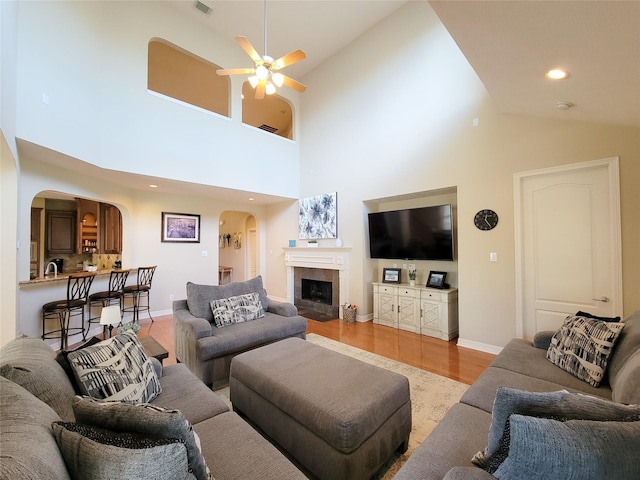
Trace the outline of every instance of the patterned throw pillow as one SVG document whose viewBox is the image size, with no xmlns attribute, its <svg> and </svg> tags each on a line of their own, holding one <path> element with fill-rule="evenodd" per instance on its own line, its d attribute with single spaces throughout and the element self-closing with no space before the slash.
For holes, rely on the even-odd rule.
<svg viewBox="0 0 640 480">
<path fill-rule="evenodd" d="M 191 424 L 179 410 L 174 410 L 151 404 L 134 404 L 106 401 L 100 401 L 87 397 L 75 396 L 73 406 L 76 422 L 88 425 L 105 428 L 117 432 L 132 432 L 156 438 L 165 438 L 178 439 L 186 445 L 189 466 L 189 470 L 197 480 L 207 480 L 211 478 L 199 445 L 199 440 L 193 429 Z"/>
<path fill-rule="evenodd" d="M 625 325 L 619 322 L 607 322 L 585 317 L 569 315 L 565 320 L 563 325 L 552 338 L 547 353 L 546 358 L 559 367 L 593 386 L 598 387 L 604 377 L 609 357 L 612 351 L 616 341 Z"/>
<path fill-rule="evenodd" d="M 238 323 L 264 317 L 265 313 L 258 293 L 252 293 L 214 300 L 210 303 L 213 314 L 215 326 L 219 328 Z"/>
<path fill-rule="evenodd" d="M 136 403 L 146 403 L 152 400 L 162 391 L 159 380 L 152 363 L 136 336 L 133 332 L 124 332 L 97 344 L 69 354 L 68 359 L 82 393 L 94 398 L 117 401 L 126 401 Z"/>
<path fill-rule="evenodd" d="M 98 480 L 156 480 L 162 478 L 185 480 L 192 477 L 189 473 L 185 446 L 180 440 L 164 438 L 160 439 L 147 437 L 138 434 L 113 432 L 102 428 L 74 423 L 54 422 L 51 426 L 54 436 L 69 472 L 73 480 L 87 479 Z"/>
</svg>

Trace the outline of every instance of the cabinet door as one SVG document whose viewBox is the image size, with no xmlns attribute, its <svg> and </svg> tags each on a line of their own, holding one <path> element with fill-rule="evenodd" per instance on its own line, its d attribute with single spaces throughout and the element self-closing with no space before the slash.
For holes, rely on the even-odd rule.
<svg viewBox="0 0 640 480">
<path fill-rule="evenodd" d="M 421 302 L 421 334 L 426 335 L 440 337 L 441 331 L 441 317 L 442 303 L 438 301 L 426 300 L 424 298 Z"/>
<path fill-rule="evenodd" d="M 122 220 L 120 212 L 118 208 L 112 205 L 106 204 L 101 204 L 101 252 L 109 254 L 120 254 L 122 250 Z"/>
<path fill-rule="evenodd" d="M 420 294 L 418 290 L 400 288 L 398 294 L 398 328 L 409 331 L 419 333 L 420 331 L 420 321 L 419 312 Z"/>
<path fill-rule="evenodd" d="M 378 312 L 379 316 L 378 319 L 380 324 L 395 327 L 397 328 L 398 321 L 397 320 L 397 295 L 394 293 L 379 292 L 378 297 Z"/>
<path fill-rule="evenodd" d="M 58 254 L 63 253 L 75 253 L 75 242 L 76 236 L 75 232 L 76 222 L 76 212 L 70 211 L 48 211 L 46 215 L 47 231 L 46 229 L 47 243 L 47 249 L 48 253 Z"/>
</svg>

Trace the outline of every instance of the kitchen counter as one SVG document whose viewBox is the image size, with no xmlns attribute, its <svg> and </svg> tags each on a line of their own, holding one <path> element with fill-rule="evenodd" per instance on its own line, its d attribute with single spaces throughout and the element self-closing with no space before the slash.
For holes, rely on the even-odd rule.
<svg viewBox="0 0 640 480">
<path fill-rule="evenodd" d="M 50 283 L 55 283 L 63 281 L 67 282 L 68 276 L 81 273 L 92 273 L 90 272 L 77 271 L 75 272 L 65 272 L 58 274 L 56 278 L 53 273 L 45 276 L 39 277 L 26 281 L 20 281 L 19 284 L 20 286 L 25 285 L 30 285 Z M 109 275 L 112 270 L 108 269 L 106 270 L 99 270 L 95 272 L 97 276 L 102 276 Z M 129 269 L 129 272 L 136 272 L 138 269 Z"/>
</svg>

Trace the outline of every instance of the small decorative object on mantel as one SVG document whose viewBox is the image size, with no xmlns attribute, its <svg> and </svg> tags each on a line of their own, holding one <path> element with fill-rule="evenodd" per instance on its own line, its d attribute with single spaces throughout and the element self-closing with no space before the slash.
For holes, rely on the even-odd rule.
<svg viewBox="0 0 640 480">
<path fill-rule="evenodd" d="M 292 248 L 296 247 L 296 240 L 290 240 L 288 241 L 288 245 L 291 249 Z"/>
<path fill-rule="evenodd" d="M 414 286 L 415 284 L 417 273 L 415 264 L 409 264 L 408 267 L 408 271 L 409 281 L 411 286 Z"/>
<path fill-rule="evenodd" d="M 445 279 L 448 272 L 430 271 L 426 286 L 426 287 L 430 288 L 434 288 L 443 289 L 448 288 L 448 286 L 445 282 Z"/>
<path fill-rule="evenodd" d="M 308 240 L 307 246 L 310 247 L 318 247 L 318 243 L 317 240 Z"/>
<path fill-rule="evenodd" d="M 355 304 L 345 304 L 342 306 L 343 314 L 343 321 L 347 323 L 351 323 L 355 322 L 357 307 Z"/>
</svg>

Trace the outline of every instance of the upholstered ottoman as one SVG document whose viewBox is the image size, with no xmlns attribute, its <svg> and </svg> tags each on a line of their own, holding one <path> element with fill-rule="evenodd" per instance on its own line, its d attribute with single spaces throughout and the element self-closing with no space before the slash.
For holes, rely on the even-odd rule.
<svg viewBox="0 0 640 480">
<path fill-rule="evenodd" d="M 411 428 L 411 406 L 408 379 L 401 375 L 315 345 L 298 338 L 290 338 L 237 355 L 232 361 L 229 380 L 231 401 L 234 409 L 248 418 L 303 467 L 319 479 L 348 480 L 369 479 L 398 448 L 403 454 L 407 447 Z"/>
</svg>

